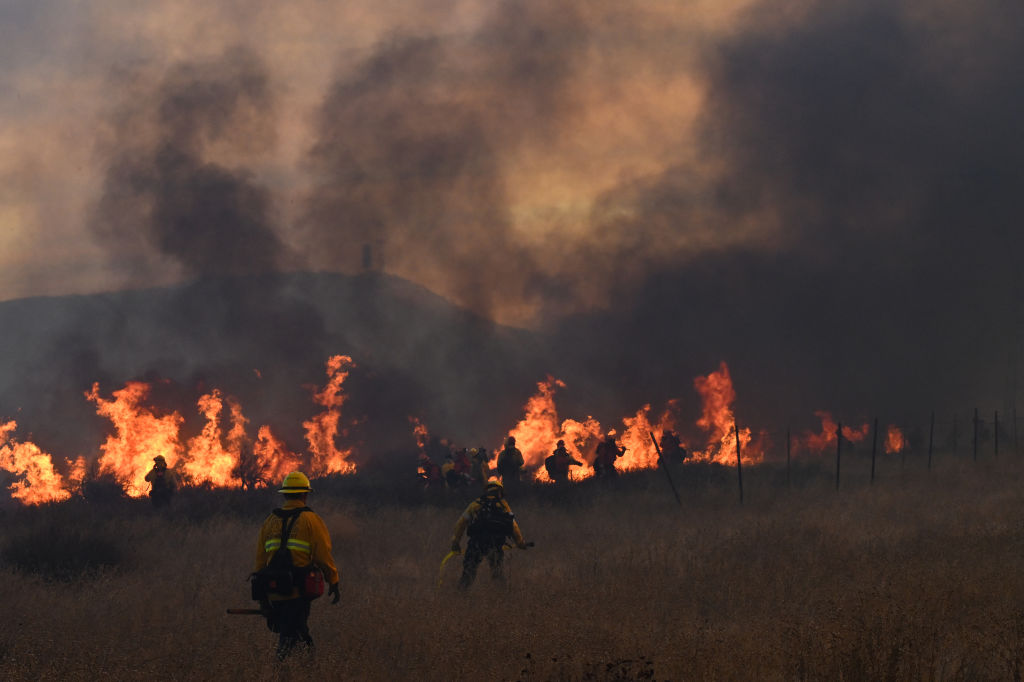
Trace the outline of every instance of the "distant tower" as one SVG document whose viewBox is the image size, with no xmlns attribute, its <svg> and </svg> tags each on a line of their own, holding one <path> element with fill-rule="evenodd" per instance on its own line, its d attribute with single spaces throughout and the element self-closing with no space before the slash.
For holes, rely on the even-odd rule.
<svg viewBox="0 0 1024 682">
<path fill-rule="evenodd" d="M 383 270 L 384 265 L 383 261 L 384 245 L 384 239 L 376 239 L 376 250 L 370 242 L 363 243 L 361 251 L 361 263 L 363 271 L 378 271 Z"/>
</svg>

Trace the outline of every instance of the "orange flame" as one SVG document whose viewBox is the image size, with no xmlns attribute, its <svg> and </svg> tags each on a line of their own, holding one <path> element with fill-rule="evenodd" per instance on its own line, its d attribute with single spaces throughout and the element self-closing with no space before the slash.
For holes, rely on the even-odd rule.
<svg viewBox="0 0 1024 682">
<path fill-rule="evenodd" d="M 524 408 L 525 415 L 507 435 L 515 438 L 517 447 L 522 453 L 524 461 L 524 469 L 535 471 L 536 479 L 544 481 L 549 480 L 543 465 L 544 460 L 557 439 L 560 432 L 557 412 L 554 401 L 554 392 L 556 388 L 565 388 L 565 383 L 548 375 L 547 380 L 537 383 L 537 393 L 529 398 Z M 495 455 L 490 464 L 492 469 L 497 466 L 497 455 L 503 447 L 505 443 L 491 452 Z"/>
<path fill-rule="evenodd" d="M 312 457 L 311 467 L 313 475 L 327 475 L 335 473 L 348 474 L 356 473 L 356 465 L 347 459 L 352 453 L 351 449 L 339 449 L 336 444 L 336 439 L 339 434 L 340 409 L 347 397 L 342 393 L 342 386 L 348 375 L 350 369 L 356 365 L 350 356 L 336 355 L 329 358 L 326 364 L 328 381 L 323 390 L 315 392 L 313 398 L 315 403 L 324 407 L 325 411 L 303 423 L 306 433 L 306 437 Z M 342 429 L 341 435 L 346 435 Z"/>
<path fill-rule="evenodd" d="M 564 440 L 567 449 L 574 459 L 584 462 L 584 466 L 575 466 L 570 468 L 570 476 L 574 479 L 580 480 L 594 476 L 593 464 L 588 464 L 586 453 L 592 454 L 603 435 L 603 430 L 600 423 L 592 417 L 588 416 L 583 422 L 572 419 L 567 419 L 562 422 L 560 435 L 558 439 Z M 546 470 L 543 476 L 547 477 Z"/>
<path fill-rule="evenodd" d="M 127 382 L 124 388 L 113 392 L 113 400 L 106 400 L 100 396 L 98 383 L 94 383 L 92 389 L 84 395 L 97 405 L 97 413 L 113 421 L 116 433 L 109 436 L 101 447 L 102 453 L 98 461 L 100 474 L 112 474 L 122 485 L 130 497 L 141 497 L 147 494 L 149 486 L 144 479 L 154 457 L 162 454 L 169 467 L 173 467 L 182 454 L 182 447 L 179 441 L 179 432 L 183 419 L 177 412 L 159 417 L 141 404 L 149 396 L 150 386 L 146 382 Z"/>
<path fill-rule="evenodd" d="M 658 455 L 650 436 L 654 429 L 649 420 L 650 405 L 644 405 L 633 417 L 623 418 L 624 430 L 619 440 L 619 444 L 627 449 L 615 465 L 621 470 L 652 468 L 658 465 Z"/>
<path fill-rule="evenodd" d="M 863 441 L 867 436 L 870 429 L 869 424 L 865 422 L 858 427 L 846 426 L 843 427 L 842 431 L 844 439 L 851 443 L 858 443 Z"/>
<path fill-rule="evenodd" d="M 425 449 L 429 439 L 429 431 L 425 424 L 419 419 L 413 416 L 409 416 L 408 419 L 413 427 L 413 431 L 418 447 L 421 451 Z"/>
<path fill-rule="evenodd" d="M 899 453 L 903 450 L 906 444 L 904 436 L 901 430 L 896 425 L 889 425 L 887 431 L 885 450 L 887 454 Z"/>
<path fill-rule="evenodd" d="M 240 457 L 245 421 L 236 402 L 232 407 L 232 427 L 229 442 L 235 447 L 234 451 L 225 448 L 222 442 L 222 432 L 220 420 L 223 409 L 223 400 L 219 389 L 214 389 L 211 393 L 201 396 L 198 401 L 199 410 L 207 420 L 200 435 L 190 439 L 187 444 L 187 455 L 182 465 L 183 472 L 194 484 L 208 483 L 220 487 L 240 487 L 242 483 L 236 470 Z"/>
<path fill-rule="evenodd" d="M 291 452 L 284 443 L 273 435 L 270 426 L 264 425 L 258 429 L 257 437 L 253 447 L 258 469 L 262 472 L 264 481 L 281 481 L 290 472 L 301 468 L 301 458 L 296 454 Z"/>
<path fill-rule="evenodd" d="M 703 400 L 702 416 L 697 422 L 697 426 L 708 432 L 708 442 L 705 450 L 692 453 L 695 461 L 707 461 L 735 467 L 737 455 L 736 424 L 735 417 L 731 406 L 736 396 L 727 364 L 723 360 L 718 371 L 694 379 L 694 385 Z M 739 441 L 741 457 L 744 464 L 756 464 L 763 460 L 763 451 L 758 447 L 751 447 L 751 429 L 742 427 L 739 431 Z"/>
<path fill-rule="evenodd" d="M 32 442 L 17 442 L 11 439 L 11 434 L 16 428 L 16 422 L 12 420 L 0 426 L 0 468 L 20 476 L 21 480 L 14 481 L 10 486 L 11 497 L 25 504 L 37 505 L 46 503 L 63 501 L 71 497 L 71 493 L 66 489 L 63 477 L 54 470 L 52 457 Z"/>
<path fill-rule="evenodd" d="M 819 410 L 814 413 L 821 421 L 821 434 L 806 432 L 802 438 L 795 439 L 794 444 L 797 450 L 803 449 L 812 454 L 822 454 L 828 451 L 835 450 L 837 445 L 836 434 L 838 427 L 837 423 L 829 412 Z M 867 436 L 870 430 L 869 424 L 865 422 L 859 426 L 842 426 L 842 433 L 845 440 L 851 443 L 858 443 L 863 441 Z"/>
</svg>

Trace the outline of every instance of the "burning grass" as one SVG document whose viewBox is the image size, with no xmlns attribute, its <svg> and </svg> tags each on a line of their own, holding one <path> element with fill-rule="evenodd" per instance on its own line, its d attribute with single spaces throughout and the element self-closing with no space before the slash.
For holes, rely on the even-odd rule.
<svg viewBox="0 0 1024 682">
<path fill-rule="evenodd" d="M 256 528 L 277 497 L 267 490 L 192 490 L 159 515 L 144 500 L 124 499 L 5 510 L 3 546 L 42 547 L 68 537 L 112 538 L 122 553 L 116 570 L 67 575 L 61 582 L 46 582 L 5 555 L 0 571 L 9 625 L 0 631 L 0 675 L 5 679 L 277 679 L 299 675 L 338 679 L 581 679 L 879 679 L 1018 679 L 1024 662 L 1024 512 L 1021 463 L 1005 458 L 991 465 L 945 460 L 929 476 L 920 465 L 881 477 L 872 487 L 852 463 L 849 483 L 836 495 L 830 471 L 809 466 L 793 472 L 793 487 L 787 487 L 785 471 L 766 466 L 743 469 L 747 504 L 738 504 L 733 470 L 711 464 L 688 466 L 676 473 L 684 504 L 676 506 L 660 471 L 642 471 L 609 483 L 591 479 L 568 489 L 540 486 L 511 501 L 526 534 L 537 548 L 510 554 L 508 581 L 492 585 L 485 572 L 467 595 L 453 590 L 458 568 L 451 564 L 439 590 L 436 575 L 453 523 L 467 500 L 454 496 L 424 497 L 367 484 L 359 475 L 324 480 L 311 502 L 329 524 L 342 577 L 342 604 L 315 603 L 310 623 L 319 648 L 314 659 L 275 664 L 272 635 L 259 618 L 226 616 L 225 606 L 248 606 L 248 576 Z"/>
</svg>

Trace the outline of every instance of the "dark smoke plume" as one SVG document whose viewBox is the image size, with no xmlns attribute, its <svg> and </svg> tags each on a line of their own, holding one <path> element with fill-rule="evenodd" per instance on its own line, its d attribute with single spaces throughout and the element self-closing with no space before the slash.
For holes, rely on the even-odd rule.
<svg viewBox="0 0 1024 682">
<path fill-rule="evenodd" d="M 152 249 L 177 263 L 189 278 L 271 272 L 288 263 L 288 252 L 276 233 L 270 192 L 243 166 L 228 166 L 233 157 L 268 148 L 274 137 L 274 106 L 265 69 L 255 54 L 237 47 L 213 62 L 180 64 L 164 75 L 155 90 L 136 84 L 112 124 L 115 128 L 112 149 L 108 152 L 106 184 L 92 227 L 116 255 L 127 260 L 136 259 L 142 269 L 153 261 L 145 251 Z M 230 157 L 222 162 L 217 155 Z"/>
<path fill-rule="evenodd" d="M 662 175 L 609 193 L 604 204 L 631 208 L 609 224 L 623 258 L 615 260 L 598 244 L 588 256 L 604 262 L 608 279 L 618 285 L 612 314 L 575 318 L 560 325 L 564 345 L 587 348 L 591 367 L 606 366 L 606 379 L 628 386 L 669 369 L 682 383 L 700 367 L 713 367 L 717 356 L 728 360 L 749 413 L 757 408 L 785 420 L 785 410 L 811 410 L 816 405 L 849 410 L 919 410 L 968 407 L 971 402 L 1015 399 L 1013 358 L 1020 345 L 1020 267 L 1024 137 L 1019 132 L 1024 93 L 1016 84 L 1024 51 L 1024 8 L 1000 2 L 981 2 L 965 10 L 930 2 L 802 2 L 800 10 L 780 15 L 765 4 L 754 8 L 729 39 L 706 46 L 701 64 L 707 89 L 699 136 L 704 163 L 725 169 L 698 176 L 681 163 Z M 674 245 L 696 233 L 713 235 L 726 248 L 672 249 L 653 255 L 648 244 Z"/>
<path fill-rule="evenodd" d="M 554 135 L 573 113 L 570 76 L 586 42 L 586 31 L 571 4 L 506 1 L 497 5 L 490 20 L 474 35 L 451 38 L 395 36 L 353 70 L 344 72 L 330 90 L 320 113 L 318 139 L 310 159 L 315 184 L 305 221 L 307 246 L 337 259 L 331 266 L 352 267 L 352 256 L 363 243 L 383 249 L 389 270 L 418 280 L 430 282 L 475 311 L 488 313 L 494 300 L 524 297 L 533 279 L 545 276 L 512 229 L 504 183 L 505 164 L 523 140 Z"/>
</svg>

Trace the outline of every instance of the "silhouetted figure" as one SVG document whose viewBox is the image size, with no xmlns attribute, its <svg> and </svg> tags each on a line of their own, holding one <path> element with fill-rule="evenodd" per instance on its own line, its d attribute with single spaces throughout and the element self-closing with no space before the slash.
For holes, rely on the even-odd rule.
<svg viewBox="0 0 1024 682">
<path fill-rule="evenodd" d="M 681 443 L 680 437 L 671 430 L 667 430 L 662 433 L 659 444 L 664 461 L 671 463 L 681 464 L 687 459 L 688 453 L 686 449 Z"/>
<path fill-rule="evenodd" d="M 549 477 L 556 483 L 566 483 L 569 479 L 569 471 L 571 466 L 582 466 L 582 462 L 575 459 L 567 450 L 565 446 L 564 440 L 558 440 L 555 449 L 552 454 L 545 459 L 545 468 Z"/>
<path fill-rule="evenodd" d="M 617 459 L 623 455 L 627 449 L 616 444 L 614 436 L 610 434 L 598 445 L 595 455 L 594 465 L 595 475 L 599 477 L 605 477 L 607 478 L 616 476 L 618 472 L 615 465 Z"/>
<path fill-rule="evenodd" d="M 145 475 L 145 480 L 151 484 L 150 497 L 154 507 L 159 508 L 169 504 L 177 488 L 177 483 L 174 473 L 168 469 L 165 458 L 161 455 L 157 455 L 153 460 L 154 464 L 152 469 Z"/>
<path fill-rule="evenodd" d="M 520 473 L 524 464 L 524 459 L 522 454 L 516 446 L 516 442 L 514 437 L 510 436 L 507 440 L 505 446 L 498 456 L 496 466 L 497 471 L 502 480 L 504 487 L 510 490 L 517 486 L 519 482 Z"/>
</svg>

